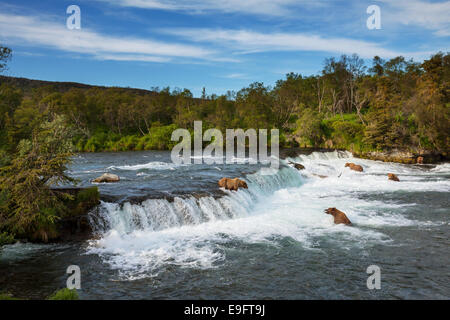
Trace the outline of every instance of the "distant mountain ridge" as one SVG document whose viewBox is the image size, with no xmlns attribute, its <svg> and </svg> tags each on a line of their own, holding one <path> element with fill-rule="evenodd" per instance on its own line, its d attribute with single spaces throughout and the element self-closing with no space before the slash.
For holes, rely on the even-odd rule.
<svg viewBox="0 0 450 320">
<path fill-rule="evenodd" d="M 7 83 L 23 90 L 25 94 L 31 93 L 33 89 L 42 87 L 47 86 L 52 86 L 56 91 L 60 92 L 64 92 L 68 91 L 73 88 L 82 89 L 93 89 L 91 88 L 105 89 L 116 88 L 128 91 L 128 92 L 139 95 L 144 95 L 148 94 L 155 95 L 158 93 L 150 90 L 132 88 L 126 87 L 111 87 L 95 85 L 92 85 L 74 82 L 68 82 L 52 81 L 38 80 L 19 77 L 4 76 L 0 75 L 0 83 Z"/>
</svg>

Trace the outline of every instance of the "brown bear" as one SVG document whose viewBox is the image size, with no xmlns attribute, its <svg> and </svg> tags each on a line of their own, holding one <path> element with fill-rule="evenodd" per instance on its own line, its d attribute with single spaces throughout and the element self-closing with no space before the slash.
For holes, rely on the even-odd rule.
<svg viewBox="0 0 450 320">
<path fill-rule="evenodd" d="M 350 167 L 350 169 L 355 171 L 362 172 L 363 172 L 363 167 L 359 165 L 357 165 L 353 163 L 347 163 L 346 162 L 345 167 Z"/>
<path fill-rule="evenodd" d="M 248 189 L 248 186 L 246 182 L 240 179 L 236 178 L 233 179 L 229 178 L 222 178 L 218 183 L 220 188 L 221 187 L 227 189 L 227 190 L 236 191 L 240 188 Z"/>
<path fill-rule="evenodd" d="M 334 217 L 334 222 L 335 224 L 339 224 L 352 225 L 351 221 L 348 218 L 345 213 L 335 208 L 329 208 L 325 210 L 325 213 L 330 214 Z"/>
<path fill-rule="evenodd" d="M 388 173 L 388 179 L 390 180 L 399 182 L 400 181 L 398 177 L 394 174 L 392 173 Z"/>
</svg>

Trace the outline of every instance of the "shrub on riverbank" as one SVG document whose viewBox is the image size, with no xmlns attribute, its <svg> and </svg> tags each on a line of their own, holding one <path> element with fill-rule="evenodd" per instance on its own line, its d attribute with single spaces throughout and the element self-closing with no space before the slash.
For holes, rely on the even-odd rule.
<svg viewBox="0 0 450 320">
<path fill-rule="evenodd" d="M 79 192 L 78 193 L 76 197 L 75 203 L 77 207 L 81 205 L 84 206 L 90 206 L 94 205 L 98 203 L 100 199 L 100 195 L 98 189 L 99 188 L 95 186 L 93 187 L 83 189 Z"/>
<path fill-rule="evenodd" d="M 74 289 L 71 290 L 67 288 L 66 288 L 59 290 L 50 296 L 47 300 L 79 300 L 79 297 L 77 291 Z"/>
<path fill-rule="evenodd" d="M 0 300 L 21 300 L 21 299 L 13 297 L 14 296 L 8 293 L 0 293 Z"/>
<path fill-rule="evenodd" d="M 66 212 L 64 201 L 73 199 L 70 194 L 54 192 L 50 187 L 63 183 L 74 182 L 74 178 L 67 176 L 66 171 L 72 155 L 72 145 L 70 141 L 70 129 L 66 126 L 63 117 L 57 116 L 44 121 L 33 129 L 30 137 L 19 142 L 9 164 L 0 168 L 0 231 L 18 235 L 16 237 L 47 242 L 49 239 L 57 236 L 56 223 Z"/>
<path fill-rule="evenodd" d="M 4 245 L 11 244 L 15 242 L 14 236 L 6 232 L 0 232 L 0 247 Z"/>
<path fill-rule="evenodd" d="M 100 194 L 97 185 L 93 187 L 85 188 L 81 189 L 77 188 L 63 189 L 53 189 L 53 191 L 62 196 L 61 199 L 66 209 L 64 213 L 60 218 L 74 217 L 86 214 L 89 210 L 98 205 L 100 201 Z M 70 198 L 66 198 L 69 193 Z"/>
<path fill-rule="evenodd" d="M 74 289 L 71 290 L 67 288 L 63 289 L 59 290 L 54 293 L 47 298 L 47 300 L 79 300 L 78 292 Z M 0 301 L 3 300 L 26 300 L 24 299 L 18 298 L 9 293 L 0 293 Z"/>
<path fill-rule="evenodd" d="M 143 135 L 127 135 L 121 136 L 111 132 L 97 132 L 92 137 L 87 140 L 81 137 L 75 142 L 77 151 L 82 152 L 107 152 L 130 151 L 155 150 L 170 150 L 177 142 L 171 140 L 172 132 L 178 127 L 173 124 L 168 126 L 156 125 L 152 126 L 147 134 Z"/>
<path fill-rule="evenodd" d="M 176 125 L 172 124 L 167 126 L 156 126 L 151 128 L 149 134 L 143 136 L 139 141 L 137 145 L 137 150 L 170 150 L 179 142 L 171 141 L 171 136 L 173 131 L 177 129 Z"/>
<path fill-rule="evenodd" d="M 372 149 L 363 142 L 364 136 L 364 126 L 355 112 L 354 114 L 338 115 L 331 118 L 323 120 L 322 122 L 327 140 L 331 140 L 333 148 L 344 149 L 358 152 L 364 150 Z"/>
</svg>

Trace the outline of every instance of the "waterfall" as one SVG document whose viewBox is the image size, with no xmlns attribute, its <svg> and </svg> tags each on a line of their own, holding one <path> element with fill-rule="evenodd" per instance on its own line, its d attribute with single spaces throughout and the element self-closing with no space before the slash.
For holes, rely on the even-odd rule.
<svg viewBox="0 0 450 320">
<path fill-rule="evenodd" d="M 383 232 L 384 228 L 400 228 L 414 226 L 429 227 L 441 222 L 420 221 L 409 215 L 410 207 L 416 204 L 380 200 L 372 195 L 397 193 L 403 196 L 411 192 L 450 191 L 450 184 L 444 173 L 447 169 L 443 166 L 435 169 L 439 174 L 411 166 L 373 161 L 353 158 L 350 153 L 337 151 L 325 153 L 314 152 L 309 155 L 301 155 L 283 160 L 279 170 L 269 176 L 264 167 L 255 173 L 239 176 L 248 183 L 248 189 L 241 189 L 236 192 L 227 190 L 222 197 L 186 195 L 168 199 L 148 199 L 137 204 L 127 203 L 102 203 L 99 209 L 100 213 L 92 216 L 92 225 L 100 236 L 89 242 L 88 254 L 97 254 L 114 269 L 120 270 L 120 277 L 130 280 L 155 276 L 168 265 L 199 268 L 214 268 L 227 258 L 227 246 L 236 247 L 238 243 L 279 245 L 281 239 L 290 239 L 311 250 L 331 239 L 340 248 L 363 248 L 377 244 L 386 244 L 392 241 L 391 237 Z M 331 216 L 324 213 L 327 207 L 336 207 L 345 212 L 355 226 L 335 225 Z M 364 167 L 364 172 L 356 172 L 345 167 L 345 162 L 356 162 Z M 399 173 L 402 183 L 394 183 L 387 179 L 386 172 Z M 292 167 L 289 162 L 301 163 L 306 168 L 300 171 Z"/>
<path fill-rule="evenodd" d="M 226 191 L 227 195 L 217 198 L 211 196 L 197 197 L 192 196 L 182 197 L 176 197 L 171 201 L 164 199 L 148 199 L 139 204 L 132 204 L 128 202 L 123 204 L 102 202 L 97 213 L 91 215 L 90 219 L 94 230 L 98 232 L 103 232 L 113 229 L 124 234 L 132 232 L 136 230 L 159 231 L 164 229 L 189 225 L 197 225 L 205 222 L 231 219 L 250 215 L 252 207 L 258 200 L 282 188 L 299 186 L 303 184 L 304 179 L 297 170 L 284 164 L 275 174 L 268 175 L 261 171 L 245 176 L 250 189 L 242 189 L 236 192 Z"/>
</svg>

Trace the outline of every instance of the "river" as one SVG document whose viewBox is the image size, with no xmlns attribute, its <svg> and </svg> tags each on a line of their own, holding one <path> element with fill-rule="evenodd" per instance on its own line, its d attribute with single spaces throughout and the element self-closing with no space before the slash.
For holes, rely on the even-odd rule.
<svg viewBox="0 0 450 320">
<path fill-rule="evenodd" d="M 269 175 L 258 165 L 247 164 L 244 158 L 231 165 L 176 165 L 171 162 L 169 152 L 146 151 L 139 152 L 79 154 L 68 172 L 80 181 L 80 186 L 91 186 L 91 180 L 106 172 L 117 174 L 122 180 L 117 184 L 98 184 L 103 200 L 91 222 L 98 236 L 88 241 L 57 244 L 39 244 L 19 243 L 3 247 L 0 252 L 0 289 L 24 298 L 40 299 L 65 286 L 68 265 L 78 265 L 81 270 L 80 299 L 450 299 L 450 164 L 406 165 L 357 159 L 347 152 L 316 152 L 283 160 L 279 171 Z M 249 189 L 236 192 L 220 190 L 216 182 L 223 177 L 240 177 L 246 179 Z M 366 283 L 369 274 L 365 271 L 372 264 L 381 269 L 381 290 L 368 290 Z M 335 207 L 346 213 L 354 226 L 334 225 L 332 217 L 322 212 L 328 207 Z M 356 172 L 344 167 L 346 162 L 354 162 L 363 166 L 364 172 Z M 307 169 L 299 171 L 289 166 L 288 161 L 301 162 Z M 401 182 L 388 181 L 387 173 L 396 173 Z"/>
</svg>

